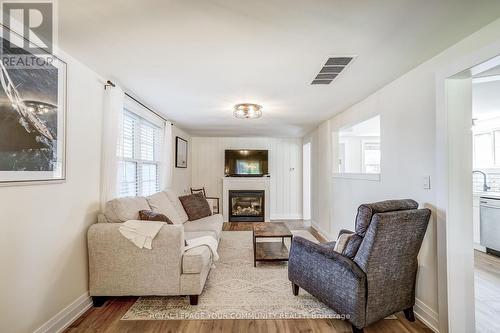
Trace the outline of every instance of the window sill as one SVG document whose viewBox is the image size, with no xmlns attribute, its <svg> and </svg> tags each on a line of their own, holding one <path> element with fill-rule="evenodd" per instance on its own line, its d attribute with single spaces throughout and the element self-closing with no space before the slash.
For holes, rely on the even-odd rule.
<svg viewBox="0 0 500 333">
<path fill-rule="evenodd" d="M 371 174 L 351 173 L 334 173 L 332 178 L 343 179 L 361 180 L 374 181 L 380 181 L 381 177 L 380 178 L 380 174 Z"/>
</svg>

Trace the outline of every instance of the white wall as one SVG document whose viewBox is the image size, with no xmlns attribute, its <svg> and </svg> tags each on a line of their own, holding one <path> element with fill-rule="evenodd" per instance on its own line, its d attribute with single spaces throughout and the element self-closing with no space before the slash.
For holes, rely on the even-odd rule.
<svg viewBox="0 0 500 333">
<path fill-rule="evenodd" d="M 68 62 L 67 175 L 67 181 L 61 184 L 7 187 L 0 187 L 0 222 L 2 229 L 0 233 L 0 294 L 2 298 L 0 305 L 0 332 L 21 333 L 32 332 L 64 308 L 88 292 L 86 232 L 90 224 L 95 222 L 99 204 L 101 145 L 101 125 L 103 102 L 103 81 L 93 72 L 71 58 L 62 56 Z"/>
<path fill-rule="evenodd" d="M 423 206 L 431 208 L 434 213 L 419 255 L 419 271 L 417 281 L 417 299 L 416 310 L 422 318 L 434 327 L 438 326 L 436 212 L 434 208 L 436 201 L 434 189 L 428 190 L 423 189 L 423 177 L 428 175 L 434 178 L 436 167 L 436 97 L 435 74 L 443 67 L 459 58 L 500 38 L 500 19 L 493 23 L 432 59 L 416 68 L 323 124 L 303 139 L 312 141 L 314 172 L 312 200 L 315 204 L 312 211 L 312 219 L 317 227 L 331 237 L 335 236 L 341 228 L 353 229 L 356 211 L 359 204 L 387 199 L 406 198 L 413 198 Z M 336 157 L 336 145 L 332 145 L 332 133 L 349 124 L 366 119 L 377 114 L 381 114 L 381 181 L 374 181 L 331 178 L 331 159 L 325 159 L 328 155 Z M 327 197 L 328 205 L 320 202 Z"/>
<path fill-rule="evenodd" d="M 172 146 L 173 144 L 172 153 L 172 162 L 174 163 L 173 170 L 172 188 L 180 195 L 190 193 L 192 172 L 192 144 L 191 137 L 188 133 L 177 127 L 173 125 L 172 132 Z M 187 168 L 175 168 L 175 154 L 176 138 L 177 136 L 183 139 L 188 141 L 188 155 Z"/>
<path fill-rule="evenodd" d="M 61 57 L 68 62 L 67 181 L 61 184 L 8 187 L 0 187 L 0 222 L 3 229 L 0 233 L 0 294 L 2 298 L 0 305 L 0 332 L 18 333 L 33 332 L 74 302 L 88 303 L 88 266 L 86 236 L 89 225 L 95 223 L 100 201 L 101 134 L 104 90 L 104 80 L 85 66 L 67 55 Z M 173 185 L 179 194 L 189 191 L 191 180 L 191 158 L 189 154 L 187 169 L 173 169 Z M 172 130 L 173 142 L 173 155 L 175 152 L 175 135 L 190 140 L 189 134 L 174 126 Z"/>
<path fill-rule="evenodd" d="M 224 150 L 229 149 L 269 149 L 269 172 L 271 176 L 271 219 L 302 219 L 302 138 L 267 138 L 263 137 L 255 138 L 233 137 L 193 137 L 192 142 L 192 181 L 193 187 L 205 186 L 208 195 L 222 197 L 222 178 L 224 174 Z"/>
</svg>

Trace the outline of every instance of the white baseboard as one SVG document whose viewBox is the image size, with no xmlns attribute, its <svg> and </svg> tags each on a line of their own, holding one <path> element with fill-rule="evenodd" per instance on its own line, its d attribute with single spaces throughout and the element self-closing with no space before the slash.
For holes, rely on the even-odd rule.
<svg viewBox="0 0 500 333">
<path fill-rule="evenodd" d="M 330 240 L 334 240 L 335 238 L 327 232 L 320 227 L 316 222 L 311 220 L 311 224 L 312 228 L 313 228 L 325 238 L 325 239 Z"/>
<path fill-rule="evenodd" d="M 82 315 L 86 311 L 92 306 L 92 301 L 90 296 L 88 292 L 86 292 L 65 308 L 58 313 L 48 321 L 36 330 L 35 329 L 34 333 L 57 333 L 61 332 L 68 327 L 71 323 Z"/>
<path fill-rule="evenodd" d="M 438 329 L 439 325 L 438 318 L 438 313 L 428 306 L 423 302 L 417 298 L 415 303 L 414 310 L 415 316 L 433 331 L 439 333 Z"/>
<path fill-rule="evenodd" d="M 270 216 L 270 220 L 302 220 L 303 218 L 301 214 L 274 214 Z"/>
</svg>

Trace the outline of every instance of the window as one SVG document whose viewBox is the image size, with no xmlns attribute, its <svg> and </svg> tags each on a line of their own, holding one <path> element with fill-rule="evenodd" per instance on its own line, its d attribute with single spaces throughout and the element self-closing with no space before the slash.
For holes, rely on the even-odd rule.
<svg viewBox="0 0 500 333">
<path fill-rule="evenodd" d="M 376 174 L 380 173 L 380 142 L 370 142 L 366 141 L 368 142 L 363 142 L 363 173 L 372 174 Z"/>
<path fill-rule="evenodd" d="M 128 196 L 145 196 L 153 194 L 160 190 L 160 180 L 159 176 L 161 156 L 160 151 L 162 135 L 162 127 L 148 120 L 126 107 L 123 113 L 123 123 L 120 155 L 118 195 L 121 197 Z"/>
<path fill-rule="evenodd" d="M 474 135 L 474 167 L 480 168 L 491 167 L 494 165 L 494 146 L 493 137 L 492 133 L 483 133 Z"/>
<path fill-rule="evenodd" d="M 381 171 L 380 163 L 381 159 L 380 128 L 380 115 L 367 120 L 348 126 L 339 129 L 334 138 L 337 142 L 337 148 L 334 154 L 337 162 L 334 171 L 335 177 L 348 178 L 374 179 L 378 177 Z"/>
</svg>

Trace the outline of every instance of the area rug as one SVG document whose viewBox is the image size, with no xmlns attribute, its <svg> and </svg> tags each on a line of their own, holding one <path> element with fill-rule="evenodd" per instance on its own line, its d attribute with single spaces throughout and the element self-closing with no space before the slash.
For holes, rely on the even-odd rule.
<svg viewBox="0 0 500 333">
<path fill-rule="evenodd" d="M 199 299 L 199 305 L 191 306 L 187 297 L 140 297 L 121 319 L 123 320 L 192 320 L 215 319 L 274 319 L 327 318 L 346 319 L 342 316 L 338 315 L 331 309 L 301 289 L 298 296 L 293 296 L 290 282 L 287 276 L 287 262 L 281 262 L 258 263 L 255 269 L 253 263 L 252 232 L 248 231 L 224 231 L 219 247 L 220 259 L 211 270 L 203 292 Z M 299 232 L 293 230 L 294 234 L 314 240 L 316 239 L 308 232 L 303 230 Z"/>
</svg>

